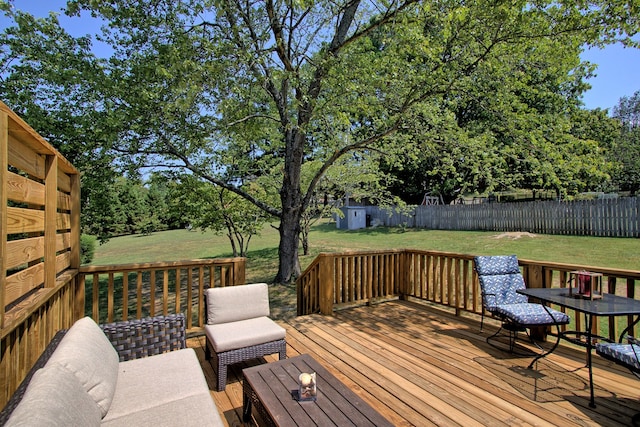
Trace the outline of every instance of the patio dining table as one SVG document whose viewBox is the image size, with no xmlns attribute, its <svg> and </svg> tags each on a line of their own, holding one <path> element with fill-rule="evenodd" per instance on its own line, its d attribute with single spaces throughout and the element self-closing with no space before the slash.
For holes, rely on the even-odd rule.
<svg viewBox="0 0 640 427">
<path fill-rule="evenodd" d="M 640 300 L 620 296 L 613 294 L 602 293 L 600 298 L 595 299 L 583 298 L 570 293 L 568 288 L 529 288 L 518 290 L 517 292 L 545 303 L 550 303 L 565 308 L 572 309 L 585 315 L 585 331 L 565 331 L 560 334 L 561 338 L 586 347 L 587 366 L 588 370 L 590 390 L 590 407 L 595 407 L 592 362 L 592 352 L 595 340 L 602 340 L 611 341 L 606 337 L 602 337 L 593 333 L 593 321 L 595 317 L 637 316 L 620 335 L 619 341 L 640 321 Z M 540 358 L 549 355 L 545 353 L 534 358 L 530 364 L 529 369 Z"/>
</svg>

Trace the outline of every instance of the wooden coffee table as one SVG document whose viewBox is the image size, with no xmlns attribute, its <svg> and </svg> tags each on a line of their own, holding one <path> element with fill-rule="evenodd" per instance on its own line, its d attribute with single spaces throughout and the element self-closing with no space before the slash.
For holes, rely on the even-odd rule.
<svg viewBox="0 0 640 427">
<path fill-rule="evenodd" d="M 298 356 L 249 368 L 243 369 L 243 415 L 245 423 L 251 420 L 253 406 L 262 420 L 269 425 L 281 426 L 327 425 L 348 426 L 393 426 L 390 422 L 316 361 L 308 353 Z M 317 401 L 297 401 L 298 377 L 301 372 L 316 372 L 317 394 Z"/>
</svg>

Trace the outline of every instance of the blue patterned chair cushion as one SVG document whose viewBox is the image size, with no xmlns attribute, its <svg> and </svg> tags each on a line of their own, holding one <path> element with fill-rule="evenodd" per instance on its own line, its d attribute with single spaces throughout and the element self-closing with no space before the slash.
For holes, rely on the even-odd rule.
<svg viewBox="0 0 640 427">
<path fill-rule="evenodd" d="M 528 298 L 516 292 L 519 289 L 525 289 L 525 284 L 521 274 L 511 274 L 506 275 L 479 277 L 483 286 L 483 300 L 485 306 L 489 311 L 493 311 L 498 307 L 502 305 L 528 303 Z"/>
<path fill-rule="evenodd" d="M 502 255 L 500 256 L 479 256 L 475 257 L 475 266 L 476 270 L 480 276 L 502 275 L 507 274 L 520 274 L 519 264 L 516 255 Z"/>
<path fill-rule="evenodd" d="M 486 309 L 490 312 L 496 312 L 497 307 L 506 304 L 512 304 L 527 303 L 527 297 L 516 292 L 519 289 L 525 289 L 525 284 L 518 265 L 518 261 L 515 255 L 509 256 L 481 256 L 475 257 L 475 268 L 478 273 L 483 295 L 483 303 Z"/>
<path fill-rule="evenodd" d="M 624 365 L 628 368 L 633 370 L 640 371 L 640 364 L 637 359 L 640 355 L 640 346 L 634 344 L 612 343 L 596 343 L 596 352 L 605 357 L 615 360 L 619 363 Z"/>
<path fill-rule="evenodd" d="M 523 325 L 538 325 L 542 326 L 546 325 L 567 324 L 570 320 L 567 314 L 548 308 L 548 312 L 541 304 L 529 303 L 519 303 L 517 304 L 506 304 L 497 306 L 496 312 L 502 316 L 516 323 Z"/>
</svg>

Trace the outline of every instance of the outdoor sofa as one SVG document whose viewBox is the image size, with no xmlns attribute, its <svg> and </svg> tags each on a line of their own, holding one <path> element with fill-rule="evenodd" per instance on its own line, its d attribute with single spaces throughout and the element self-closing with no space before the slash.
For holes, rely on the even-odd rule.
<svg viewBox="0 0 640 427">
<path fill-rule="evenodd" d="M 213 401 L 194 349 L 186 348 L 185 320 L 182 314 L 107 324 L 100 327 L 89 317 L 78 320 L 69 330 L 58 332 L 0 415 L 0 425 L 19 426 L 223 426 L 222 419 Z"/>
</svg>

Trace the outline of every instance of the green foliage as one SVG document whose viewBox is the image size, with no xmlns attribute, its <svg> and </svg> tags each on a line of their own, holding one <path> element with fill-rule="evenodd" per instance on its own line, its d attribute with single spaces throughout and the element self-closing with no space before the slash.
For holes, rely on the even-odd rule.
<svg viewBox="0 0 640 427">
<path fill-rule="evenodd" d="M 613 181 L 622 191 L 628 191 L 634 196 L 640 189 L 640 91 L 636 91 L 631 97 L 623 97 L 613 111 L 613 116 L 619 121 L 621 126 L 618 140 L 613 151 L 613 158 L 619 163 L 620 168 L 615 175 Z"/>
<path fill-rule="evenodd" d="M 126 234 L 147 234 L 173 227 L 180 226 L 179 221 L 172 217 L 167 200 L 170 196 L 164 182 L 152 174 L 148 181 L 144 183 L 138 179 L 128 178 L 124 176 L 112 177 L 109 186 L 97 186 L 94 191 L 100 190 L 106 192 L 92 201 L 93 207 L 81 213 L 91 218 L 95 218 L 99 216 L 97 225 L 88 221 L 83 228 L 83 232 L 95 235 L 103 242 L 114 236 Z"/>
<path fill-rule="evenodd" d="M 214 187 L 191 175 L 182 175 L 171 190 L 172 206 L 177 207 L 190 228 L 197 228 L 204 231 L 211 230 L 218 234 L 223 234 L 227 236 L 234 256 L 246 256 L 252 237 L 260 232 L 264 224 L 272 218 L 263 211 L 236 194 L 220 187 Z"/>
<path fill-rule="evenodd" d="M 2 75 L 0 82 L 0 98 L 82 172 L 81 179 L 82 226 L 85 233 L 103 236 L 108 234 L 110 218 L 106 213 L 113 202 L 113 195 L 110 189 L 115 175 L 113 165 L 115 154 L 110 151 L 110 146 L 117 134 L 111 126 L 112 122 L 107 113 L 112 106 L 109 98 L 104 97 L 105 73 L 106 63 L 91 53 L 91 39 L 87 37 L 74 38 L 61 28 L 56 13 L 40 19 L 13 9 L 5 0 L 0 0 L 0 7 L 15 25 L 7 27 L 0 35 L 0 68 Z"/>
<path fill-rule="evenodd" d="M 571 33 L 557 37 L 514 41 L 495 48 L 493 53 L 479 64 L 470 76 L 463 76 L 453 84 L 461 87 L 461 91 L 437 103 L 431 99 L 416 106 L 407 126 L 396 134 L 397 138 L 414 142 L 400 155 L 401 161 L 385 159 L 381 168 L 400 178 L 393 190 L 409 203 L 419 203 L 426 192 L 441 197 L 447 203 L 466 193 L 484 193 L 518 188 L 538 190 L 552 190 L 559 194 L 570 194 L 598 188 L 607 180 L 611 166 L 607 164 L 602 146 L 612 135 L 595 134 L 584 129 L 590 125 L 584 118 L 590 114 L 579 109 L 579 99 L 585 87 L 582 80 L 589 68 L 579 60 L 581 33 Z M 533 31 L 523 26 L 524 31 Z"/>
<path fill-rule="evenodd" d="M 97 241 L 97 237 L 84 234 L 83 233 L 80 237 L 81 264 L 90 264 L 94 259 Z"/>
</svg>

